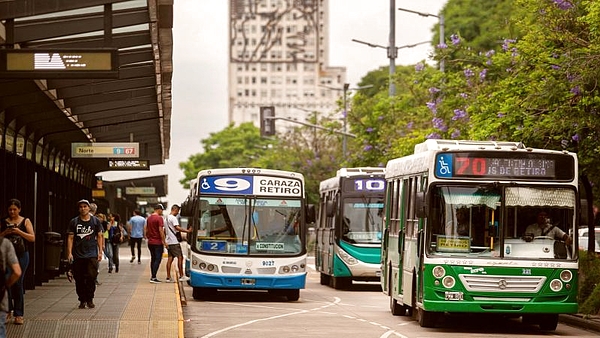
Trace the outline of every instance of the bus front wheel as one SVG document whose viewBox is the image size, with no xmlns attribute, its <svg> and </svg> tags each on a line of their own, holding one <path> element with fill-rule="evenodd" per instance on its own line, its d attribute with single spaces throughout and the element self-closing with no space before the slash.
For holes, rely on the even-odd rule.
<svg viewBox="0 0 600 338">
<path fill-rule="evenodd" d="M 329 285 L 330 281 L 330 276 L 326 274 L 322 273 L 320 273 L 320 284 L 323 285 Z"/>
<path fill-rule="evenodd" d="M 420 326 L 430 328 L 435 327 L 436 322 L 437 318 L 437 313 L 427 311 L 419 307 L 418 312 L 418 321 Z"/>
<path fill-rule="evenodd" d="M 332 285 L 333 289 L 347 289 L 351 287 L 352 283 L 352 279 L 347 277 L 331 277 Z"/>
<path fill-rule="evenodd" d="M 558 323 L 558 314 L 544 314 L 539 316 L 538 324 L 541 330 L 548 331 L 552 331 L 556 330 Z"/>
<path fill-rule="evenodd" d="M 300 296 L 300 290 L 298 289 L 291 289 L 293 290 L 288 290 L 286 293 L 286 297 L 288 301 L 298 301 Z"/>
<path fill-rule="evenodd" d="M 193 298 L 196 300 L 202 300 L 206 299 L 211 295 L 212 295 L 216 293 L 216 289 L 208 288 L 197 287 L 193 287 Z"/>
</svg>

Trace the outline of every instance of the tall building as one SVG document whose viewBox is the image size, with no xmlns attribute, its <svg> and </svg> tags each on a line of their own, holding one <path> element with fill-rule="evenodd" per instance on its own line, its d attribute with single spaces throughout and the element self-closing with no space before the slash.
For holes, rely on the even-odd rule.
<svg viewBox="0 0 600 338">
<path fill-rule="evenodd" d="M 252 122 L 259 127 L 260 106 L 274 106 L 276 117 L 296 119 L 303 122 L 314 112 L 329 114 L 340 113 L 335 101 L 340 98 L 346 78 L 346 67 L 329 67 L 329 43 L 328 0 L 230 0 L 229 97 L 229 123 L 237 123 Z M 286 122 L 277 122 L 278 131 L 285 128 Z"/>
</svg>

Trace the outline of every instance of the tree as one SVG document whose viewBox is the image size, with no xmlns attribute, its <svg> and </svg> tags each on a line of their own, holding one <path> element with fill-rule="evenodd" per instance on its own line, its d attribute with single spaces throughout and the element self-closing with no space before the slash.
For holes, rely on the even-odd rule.
<svg viewBox="0 0 600 338">
<path fill-rule="evenodd" d="M 189 188 L 189 181 L 195 178 L 200 170 L 214 168 L 237 167 L 251 167 L 255 166 L 255 162 L 267 152 L 269 147 L 274 141 L 260 137 L 260 129 L 248 122 L 235 127 L 232 123 L 222 131 L 210 134 L 209 138 L 202 140 L 203 152 L 192 155 L 189 157 L 187 162 L 180 162 L 179 166 L 183 171 L 185 177 L 180 182 L 185 188 Z"/>
</svg>

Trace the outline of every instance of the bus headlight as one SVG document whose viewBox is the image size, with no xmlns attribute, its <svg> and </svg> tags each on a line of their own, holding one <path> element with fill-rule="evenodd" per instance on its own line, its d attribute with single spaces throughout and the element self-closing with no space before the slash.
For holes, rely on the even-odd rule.
<svg viewBox="0 0 600 338">
<path fill-rule="evenodd" d="M 447 288 L 453 288 L 455 285 L 455 279 L 451 276 L 447 276 L 442 279 L 442 284 Z"/>
<path fill-rule="evenodd" d="M 550 282 L 550 286 L 551 290 L 555 291 L 556 292 L 560 291 L 562 288 L 563 284 L 559 279 L 555 279 Z"/>
<path fill-rule="evenodd" d="M 336 252 L 338 256 L 342 261 L 348 265 L 355 265 L 359 263 L 359 261 L 350 255 L 342 249 L 338 247 L 336 247 Z"/>
<path fill-rule="evenodd" d="M 290 271 L 290 267 L 288 266 L 283 266 L 282 269 L 283 273 L 289 273 Z"/>
<path fill-rule="evenodd" d="M 299 271 L 299 267 L 296 265 L 292 265 L 291 270 L 293 272 L 297 272 Z"/>
<path fill-rule="evenodd" d="M 437 278 L 442 278 L 444 275 L 445 277 L 445 269 L 441 266 L 435 266 L 432 272 L 434 277 Z"/>
<path fill-rule="evenodd" d="M 567 283 L 571 281 L 573 276 L 571 271 L 569 270 L 562 270 L 560 274 L 560 278 L 563 282 Z"/>
</svg>

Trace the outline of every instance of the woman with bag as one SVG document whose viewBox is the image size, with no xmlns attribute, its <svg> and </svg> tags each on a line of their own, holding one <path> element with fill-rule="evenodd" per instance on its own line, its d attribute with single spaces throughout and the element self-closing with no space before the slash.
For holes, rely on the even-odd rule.
<svg viewBox="0 0 600 338">
<path fill-rule="evenodd" d="M 108 233 L 109 242 L 112 250 L 112 261 L 115 267 L 115 273 L 119 273 L 119 251 L 120 245 L 123 241 L 123 226 L 120 220 L 120 216 L 117 214 L 110 214 L 109 217 L 110 221 L 110 225 Z"/>
<path fill-rule="evenodd" d="M 32 223 L 29 219 L 20 215 L 21 209 L 21 202 L 15 198 L 8 201 L 8 217 L 2 219 L 2 223 L 0 227 L 0 236 L 6 238 L 12 242 L 16 252 L 22 272 L 20 278 L 8 290 L 9 312 L 7 315 L 6 323 L 9 323 L 11 319 L 11 310 L 14 317 L 14 324 L 21 325 L 24 323 L 23 317 L 24 313 L 24 291 L 23 282 L 26 271 L 29 264 L 29 258 L 28 243 L 33 243 L 35 240 L 35 235 Z"/>
</svg>

